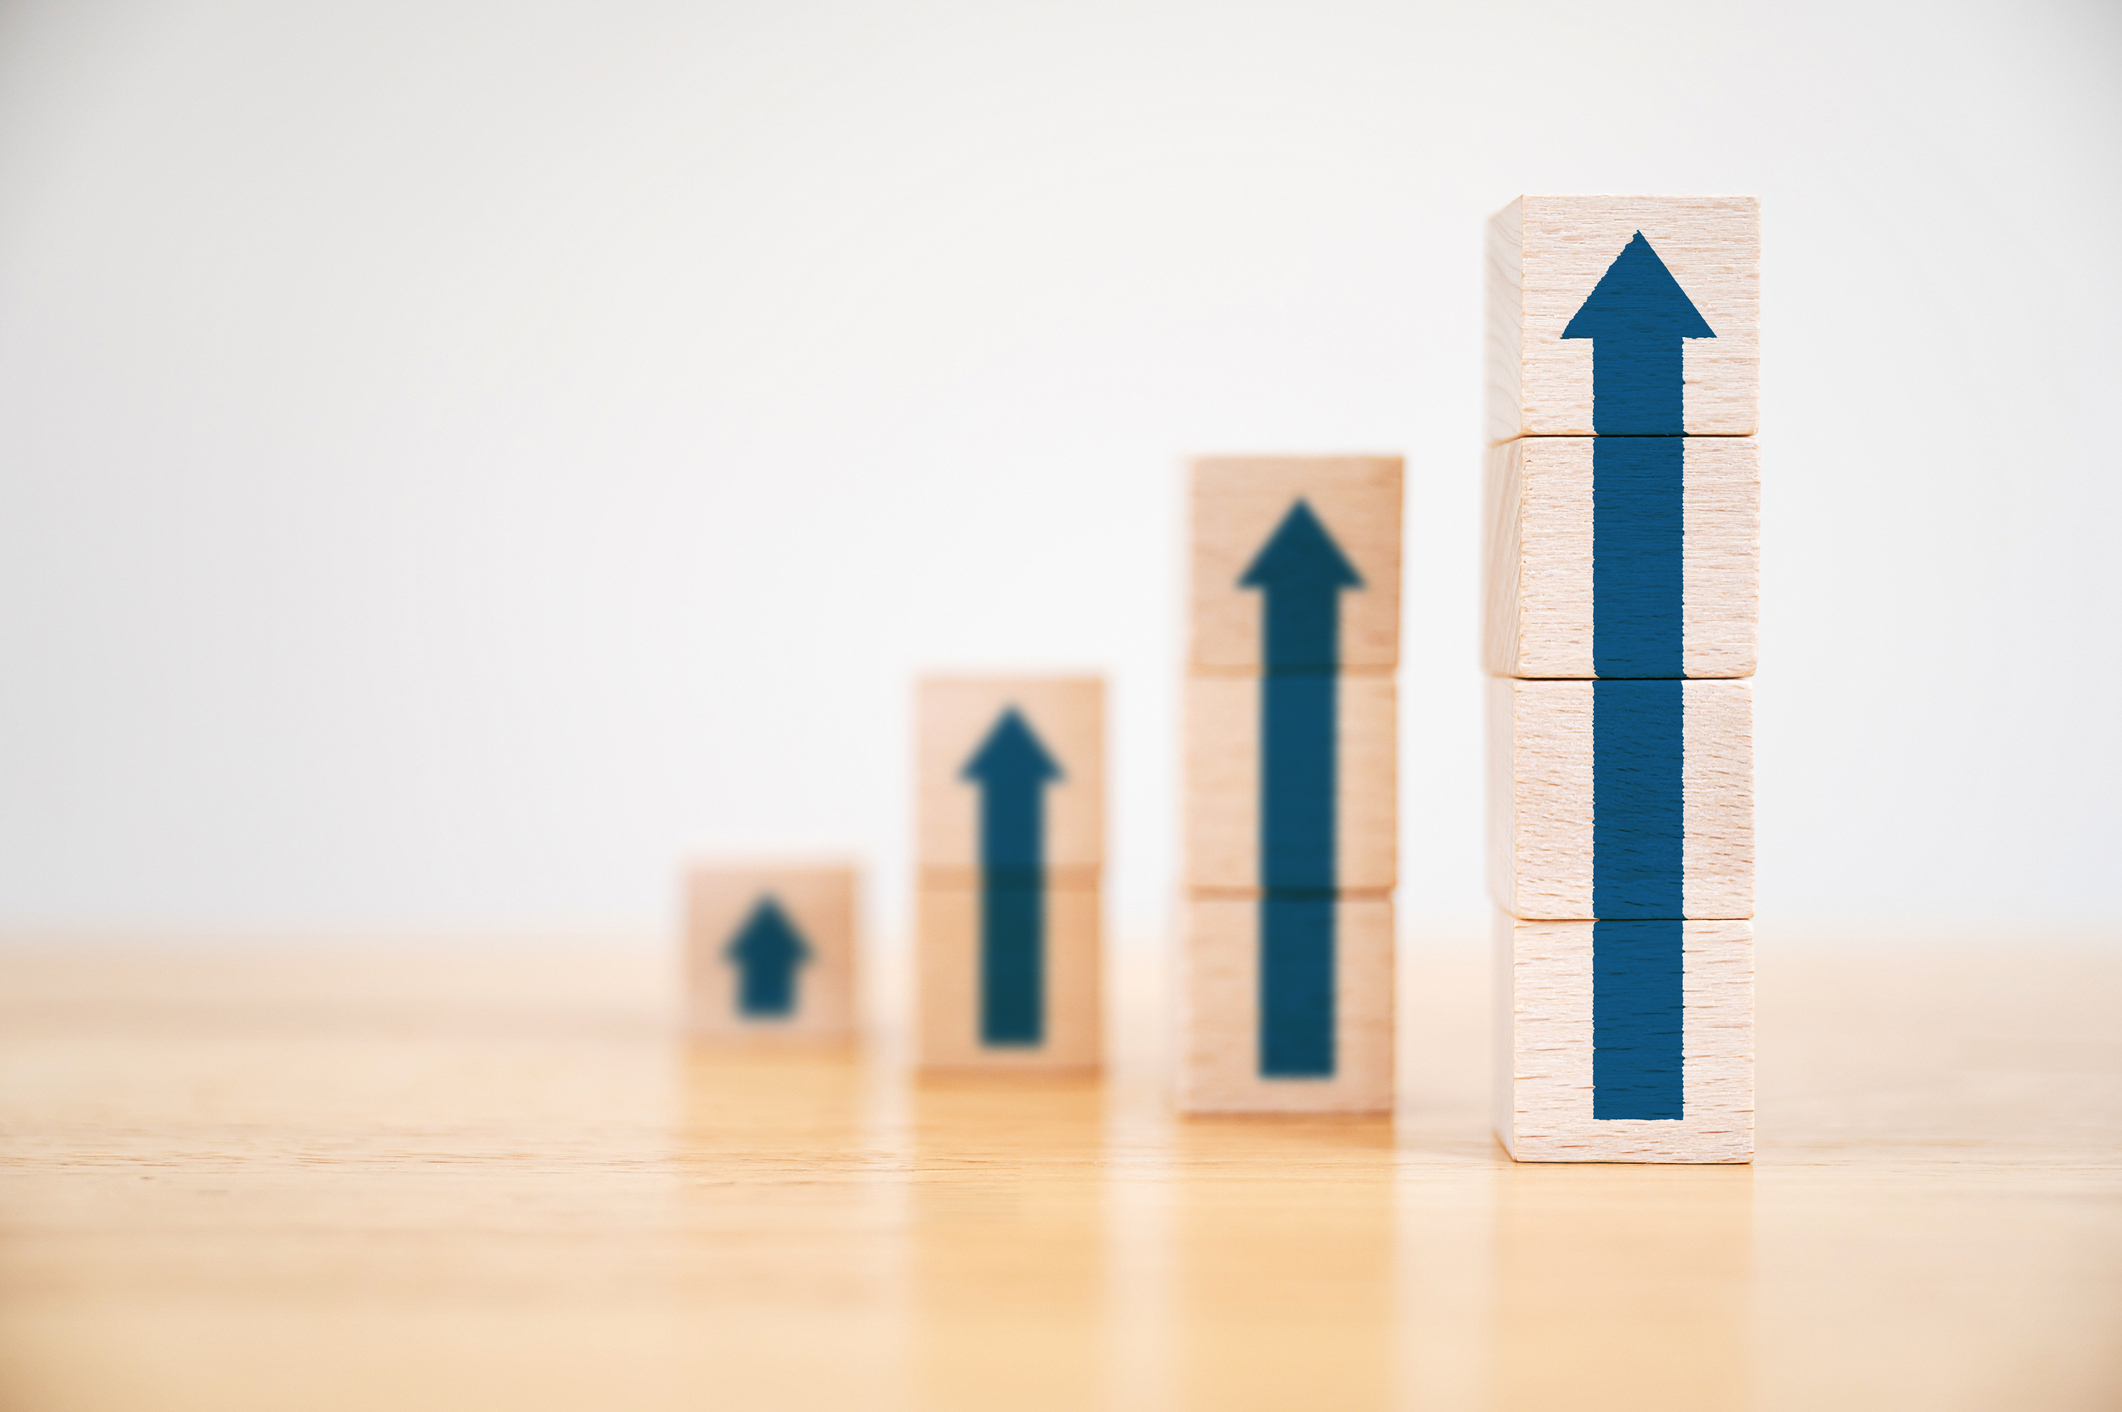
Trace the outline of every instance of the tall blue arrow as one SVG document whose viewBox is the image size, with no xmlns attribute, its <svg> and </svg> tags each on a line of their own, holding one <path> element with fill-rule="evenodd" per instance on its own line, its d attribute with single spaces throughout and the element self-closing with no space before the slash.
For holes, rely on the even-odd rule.
<svg viewBox="0 0 2122 1412">
<path fill-rule="evenodd" d="M 739 968 L 738 1011 L 747 1018 L 789 1017 L 796 1008 L 795 980 L 798 966 L 809 960 L 812 952 L 776 899 L 768 895 L 760 900 L 724 953 Z"/>
<path fill-rule="evenodd" d="M 1567 325 L 1561 337 L 1592 339 L 1594 398 L 1593 554 L 1594 760 L 1594 1116 L 1598 1119 L 1679 1119 L 1683 1110 L 1682 935 L 1685 825 L 1683 791 L 1684 339 L 1716 337 L 1647 240 L 1637 231 Z"/>
<path fill-rule="evenodd" d="M 1363 583 L 1306 501 L 1296 501 L 1238 583 L 1263 592 L 1263 664 L 1260 735 L 1260 933 L 1259 1054 L 1263 1077 L 1328 1077 L 1334 1073 L 1337 732 L 1340 594 Z"/>
<path fill-rule="evenodd" d="M 1038 1045 L 1044 1041 L 1044 788 L 1063 774 L 1015 706 L 1006 710 L 964 768 L 963 777 L 981 785 L 980 819 L 981 887 L 981 1040 L 986 1045 Z"/>
</svg>

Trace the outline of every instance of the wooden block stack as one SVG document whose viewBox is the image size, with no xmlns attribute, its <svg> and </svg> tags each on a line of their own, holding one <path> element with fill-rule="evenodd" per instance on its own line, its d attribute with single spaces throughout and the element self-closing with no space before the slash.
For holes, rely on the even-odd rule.
<svg viewBox="0 0 2122 1412">
<path fill-rule="evenodd" d="M 1394 457 L 1261 458 L 1202 459 L 1191 466 L 1191 632 L 1186 690 L 1184 935 L 1178 1098 L 1192 1112 L 1389 1111 L 1393 1096 L 1393 892 L 1396 882 L 1396 704 L 1402 464 Z"/>
<path fill-rule="evenodd" d="M 1100 932 L 1104 822 L 1103 681 L 1097 677 L 926 678 L 917 693 L 917 1057 L 923 1068 L 1090 1069 L 1101 1061 Z"/>
<path fill-rule="evenodd" d="M 1752 926 L 1754 882 L 1751 676 L 1755 668 L 1758 565 L 1758 204 L 1745 197 L 1525 196 L 1489 224 L 1489 452 L 1485 661 L 1490 674 L 1491 878 L 1498 920 L 1498 1135 L 1519 1160 L 1734 1162 L 1752 1158 Z"/>
<path fill-rule="evenodd" d="M 725 1038 L 848 1040 L 856 1031 L 855 951 L 857 870 L 852 863 L 837 861 L 702 861 L 686 869 L 685 888 L 688 1029 L 695 1035 Z"/>
</svg>

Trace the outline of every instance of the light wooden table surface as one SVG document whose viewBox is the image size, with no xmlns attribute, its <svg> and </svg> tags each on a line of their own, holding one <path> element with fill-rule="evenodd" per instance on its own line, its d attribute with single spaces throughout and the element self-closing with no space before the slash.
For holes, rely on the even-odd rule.
<svg viewBox="0 0 2122 1412">
<path fill-rule="evenodd" d="M 0 1406 L 11 1412 L 169 1409 L 1096 1408 L 2122 1409 L 2122 962 L 2030 943 L 1893 960 L 1787 954 L 1764 931 L 1760 996 L 1760 1160 L 1753 1168 L 1514 1167 L 1484 1132 L 1483 967 L 1414 947 L 1404 971 L 1406 1099 L 1398 1121 L 1175 1120 L 1162 1099 L 1154 988 L 1139 967 L 1117 998 L 1118 1064 L 1109 1082 L 912 1082 L 890 1042 L 865 1057 L 691 1051 L 672 1034 L 665 961 L 642 953 L 0 953 Z"/>
</svg>

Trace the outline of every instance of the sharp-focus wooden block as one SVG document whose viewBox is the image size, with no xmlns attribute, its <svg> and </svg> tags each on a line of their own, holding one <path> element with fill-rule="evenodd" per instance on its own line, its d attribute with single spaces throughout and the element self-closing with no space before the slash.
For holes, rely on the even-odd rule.
<svg viewBox="0 0 2122 1412">
<path fill-rule="evenodd" d="M 916 895 L 917 970 L 916 1029 L 918 1063 L 925 1068 L 1015 1068 L 1061 1070 L 1098 1067 L 1102 1049 L 1100 960 L 1101 892 L 1092 887 L 1047 888 L 1024 898 L 1003 899 L 1003 908 L 1030 905 L 1039 917 L 1040 956 L 1034 1000 L 1036 1039 L 1026 1040 L 1023 1027 L 1004 1024 L 1008 1037 L 994 1039 L 985 994 L 985 934 L 992 921 L 989 900 L 980 887 L 923 888 Z"/>
<path fill-rule="evenodd" d="M 1486 667 L 1495 675 L 1537 678 L 1587 678 L 1599 675 L 1594 663 L 1594 437 L 1525 437 L 1491 448 L 1487 467 Z M 1678 438 L 1684 523 L 1681 602 L 1681 667 L 1689 678 L 1750 677 L 1756 666 L 1759 556 L 1759 459 L 1756 440 L 1749 437 Z"/>
<path fill-rule="evenodd" d="M 1491 891 L 1505 911 L 1522 918 L 1554 920 L 1651 916 L 1726 919 L 1751 918 L 1754 904 L 1752 697 L 1749 681 L 1532 681 L 1493 678 L 1489 703 Z"/>
<path fill-rule="evenodd" d="M 782 1036 L 815 1039 L 849 1039 L 856 1029 L 855 952 L 857 868 L 848 862 L 702 862 L 689 866 L 685 878 L 688 1026 L 694 1034 L 717 1036 Z"/>
<path fill-rule="evenodd" d="M 1186 684 L 1185 883 L 1193 888 L 1252 889 L 1267 885 L 1261 866 L 1261 731 L 1263 690 L 1269 677 L 1193 676 Z M 1396 885 L 1397 831 L 1396 689 L 1392 677 L 1343 675 L 1332 683 L 1336 698 L 1334 887 L 1344 891 L 1388 891 Z"/>
<path fill-rule="evenodd" d="M 1231 457 L 1196 459 L 1190 466 L 1191 606 L 1190 663 L 1195 669 L 1260 670 L 1264 665 L 1263 618 L 1268 582 L 1277 569 L 1302 577 L 1322 555 L 1337 587 L 1338 638 L 1333 655 L 1341 671 L 1389 671 L 1398 661 L 1402 459 L 1391 456 Z M 1307 507 L 1330 548 L 1309 536 L 1283 534 L 1300 502 Z M 1281 537 L 1281 558 L 1263 561 L 1263 551 Z"/>
<path fill-rule="evenodd" d="M 1581 324 L 1575 336 L 1564 337 L 1574 318 L 1639 233 L 1713 336 L 1679 335 L 1685 382 L 1686 435 L 1746 435 L 1756 431 L 1758 390 L 1759 210 L 1757 198 L 1738 196 L 1527 195 L 1491 219 L 1488 230 L 1488 438 L 1495 443 L 1523 435 L 1586 435 L 1623 429 L 1593 426 L 1593 339 Z M 1617 274 L 1625 281 L 1642 271 L 1626 265 Z"/>
<path fill-rule="evenodd" d="M 1177 1101 L 1187 1112 L 1387 1112 L 1393 1105 L 1393 902 L 1384 897 L 1279 904 L 1256 899 L 1196 897 L 1186 902 Z M 1330 1072 L 1279 1077 L 1262 1071 L 1276 1067 L 1270 1052 L 1280 1041 L 1263 1033 L 1263 968 L 1268 929 L 1282 924 L 1267 919 L 1266 908 L 1279 905 L 1314 909 L 1314 916 L 1294 915 L 1296 943 L 1315 940 L 1320 911 L 1331 918 L 1331 1017 L 1307 1013 L 1289 985 L 1281 988 L 1300 1008 L 1272 1018 L 1275 1023 L 1302 1028 L 1330 1019 L 1326 1066 L 1301 1062 L 1305 1036 L 1296 1034 L 1297 1069 L 1330 1067 Z"/>
<path fill-rule="evenodd" d="M 1747 1162 L 1753 1152 L 1753 928 L 1747 920 L 1670 922 L 1666 934 L 1640 935 L 1645 924 L 1520 920 L 1500 915 L 1496 927 L 1496 1130 L 1509 1152 L 1520 1161 Z M 1650 1111 L 1669 1113 L 1666 1117 L 1601 1116 Z"/>
<path fill-rule="evenodd" d="M 1037 849 L 1049 886 L 1096 887 L 1103 858 L 1104 802 L 1103 679 L 1087 677 L 937 677 L 921 680 L 917 690 L 917 862 L 922 886 L 967 887 L 977 884 L 984 859 L 983 819 L 999 827 L 1008 823 L 1014 801 L 1029 809 L 1034 837 L 1023 842 Z M 1000 813 L 983 813 L 991 803 Z"/>
</svg>

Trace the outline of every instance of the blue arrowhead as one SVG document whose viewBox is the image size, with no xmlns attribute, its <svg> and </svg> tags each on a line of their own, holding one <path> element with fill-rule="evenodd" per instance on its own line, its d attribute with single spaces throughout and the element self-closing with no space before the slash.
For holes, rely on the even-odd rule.
<svg viewBox="0 0 2122 1412">
<path fill-rule="evenodd" d="M 1563 331 L 1562 338 L 1594 340 L 1594 429 L 1600 435 L 1680 435 L 1684 432 L 1681 339 L 1716 337 L 1640 230 L 1621 251 Z"/>
<path fill-rule="evenodd" d="M 776 899 L 768 895 L 760 900 L 724 954 L 740 968 L 738 1007 L 742 1015 L 758 1017 L 780 1017 L 792 1014 L 795 1008 L 795 975 L 797 967 L 811 958 L 811 951 Z"/>
<path fill-rule="evenodd" d="M 1362 587 L 1362 580 L 1308 504 L 1302 498 L 1294 504 L 1238 582 L 1242 587 L 1263 589 L 1266 597 L 1263 655 L 1266 668 L 1332 670 L 1338 666 L 1338 594 L 1344 589 Z"/>
<path fill-rule="evenodd" d="M 981 745 L 963 768 L 963 777 L 991 787 L 1007 789 L 1034 786 L 1063 777 L 1059 767 L 1017 709 L 1013 706 L 1006 709 Z"/>
<path fill-rule="evenodd" d="M 1061 769 L 1014 706 L 1007 708 L 961 772 L 964 778 L 980 783 L 981 910 L 981 1037 L 987 1045 L 1037 1045 L 1043 1041 L 1044 907 L 1043 789 L 1063 775 Z"/>
</svg>

